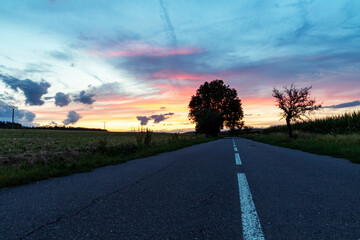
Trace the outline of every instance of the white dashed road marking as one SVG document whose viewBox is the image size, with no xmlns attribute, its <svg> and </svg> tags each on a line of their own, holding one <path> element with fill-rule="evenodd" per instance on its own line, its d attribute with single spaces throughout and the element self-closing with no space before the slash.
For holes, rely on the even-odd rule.
<svg viewBox="0 0 360 240">
<path fill-rule="evenodd" d="M 235 153 L 235 157 L 236 165 L 242 165 L 242 164 L 239 153 Z"/>
<path fill-rule="evenodd" d="M 238 178 L 241 212 L 242 219 L 243 235 L 244 240 L 265 240 L 264 236 L 255 206 L 252 197 L 246 177 L 244 173 L 237 173 Z"/>
</svg>

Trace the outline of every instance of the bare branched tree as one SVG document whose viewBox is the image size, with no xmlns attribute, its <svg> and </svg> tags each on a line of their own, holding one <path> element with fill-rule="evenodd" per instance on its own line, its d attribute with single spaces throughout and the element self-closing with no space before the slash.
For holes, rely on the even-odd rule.
<svg viewBox="0 0 360 240">
<path fill-rule="evenodd" d="M 292 131 L 291 122 L 294 122 L 298 120 L 302 120 L 304 116 L 305 117 L 309 117 L 306 115 L 312 112 L 321 108 L 321 104 L 317 105 L 315 99 L 311 99 L 309 90 L 313 87 L 312 86 L 299 89 L 297 89 L 292 83 L 289 89 L 287 86 L 283 87 L 285 91 L 281 92 L 274 87 L 272 96 L 276 98 L 277 106 L 284 111 L 281 119 L 285 118 L 288 129 L 290 139 L 293 136 Z"/>
</svg>

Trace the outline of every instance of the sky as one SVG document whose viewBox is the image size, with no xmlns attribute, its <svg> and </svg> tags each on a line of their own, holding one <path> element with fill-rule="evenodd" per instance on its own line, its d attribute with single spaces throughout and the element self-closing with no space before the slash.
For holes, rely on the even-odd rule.
<svg viewBox="0 0 360 240">
<path fill-rule="evenodd" d="M 0 121 L 11 121 L 11 106 L 16 106 L 15 115 L 16 121 L 28 126 L 61 125 L 97 128 L 106 128 L 112 131 L 129 131 L 145 125 L 156 131 L 182 132 L 194 130 L 194 125 L 188 119 L 188 103 L 198 87 L 206 81 L 221 79 L 232 88 L 236 89 L 241 100 L 245 115 L 244 119 L 246 126 L 261 127 L 284 124 L 272 94 L 272 89 L 295 84 L 298 88 L 312 86 L 311 95 L 325 107 L 313 117 L 321 117 L 360 110 L 360 1 L 331 0 L 302 1 L 212 0 L 203 1 L 149 0 L 128 1 L 108 0 L 19 0 L 0 2 Z"/>
</svg>

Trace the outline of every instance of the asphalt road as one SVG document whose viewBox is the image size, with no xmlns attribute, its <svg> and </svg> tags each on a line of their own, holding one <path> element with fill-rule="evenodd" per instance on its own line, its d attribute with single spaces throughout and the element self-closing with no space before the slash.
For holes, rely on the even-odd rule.
<svg viewBox="0 0 360 240">
<path fill-rule="evenodd" d="M 360 165 L 352 164 L 346 160 L 310 154 L 299 151 L 276 147 L 243 139 L 235 139 L 236 149 L 231 138 L 227 138 L 147 158 L 135 160 L 124 164 L 96 169 L 95 171 L 42 181 L 18 187 L 0 190 L 0 239 L 178 239 L 337 239 L 356 240 L 360 239 Z"/>
</svg>

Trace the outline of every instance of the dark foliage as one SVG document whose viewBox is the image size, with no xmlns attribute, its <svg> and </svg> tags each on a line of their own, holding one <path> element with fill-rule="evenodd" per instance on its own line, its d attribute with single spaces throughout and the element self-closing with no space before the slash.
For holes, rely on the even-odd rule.
<svg viewBox="0 0 360 240">
<path fill-rule="evenodd" d="M 205 108 L 198 108 L 196 114 L 197 114 L 196 119 L 197 120 L 196 127 L 195 129 L 197 133 L 204 133 L 207 135 L 212 136 L 216 136 L 221 133 L 220 132 L 220 128 L 221 124 L 220 115 L 217 111 L 211 109 Z"/>
<path fill-rule="evenodd" d="M 235 89 L 232 89 L 221 80 L 214 80 L 209 83 L 207 82 L 200 86 L 195 95 L 192 96 L 188 107 L 190 108 L 189 119 L 196 124 L 196 133 L 204 133 L 209 136 L 217 136 L 224 125 L 229 128 L 231 132 L 241 128 L 243 124 L 242 120 L 243 116 L 243 112 L 240 100 Z"/>
<path fill-rule="evenodd" d="M 12 129 L 13 123 L 8 121 L 4 122 L 6 121 L 0 121 L 0 129 Z M 24 127 L 22 125 L 18 123 L 14 123 L 14 129 L 20 129 Z"/>
<path fill-rule="evenodd" d="M 298 89 L 292 84 L 289 89 L 286 85 L 283 92 L 281 92 L 275 88 L 273 90 L 273 94 L 272 96 L 276 98 L 277 104 L 278 107 L 283 110 L 282 118 L 285 118 L 288 129 L 289 137 L 292 137 L 292 129 L 291 122 L 295 122 L 302 119 L 307 114 L 319 109 L 322 105 L 316 105 L 315 99 L 311 99 L 309 90 L 313 87 L 312 86 Z"/>
</svg>

